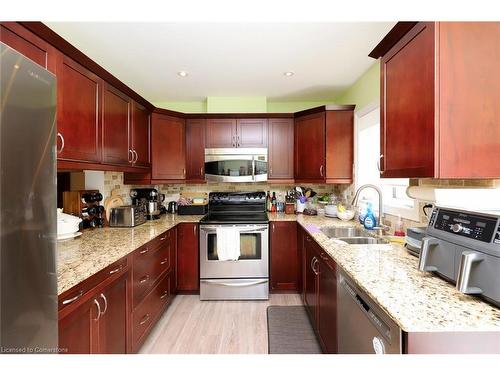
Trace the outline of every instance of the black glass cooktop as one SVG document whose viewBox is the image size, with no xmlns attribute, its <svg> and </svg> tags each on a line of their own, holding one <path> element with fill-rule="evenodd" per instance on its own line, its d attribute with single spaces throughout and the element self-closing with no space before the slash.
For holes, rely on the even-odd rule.
<svg viewBox="0 0 500 375">
<path fill-rule="evenodd" d="M 269 223 L 268 215 L 264 212 L 255 212 L 253 213 L 210 213 L 208 214 L 199 221 L 203 224 L 252 224 Z"/>
</svg>

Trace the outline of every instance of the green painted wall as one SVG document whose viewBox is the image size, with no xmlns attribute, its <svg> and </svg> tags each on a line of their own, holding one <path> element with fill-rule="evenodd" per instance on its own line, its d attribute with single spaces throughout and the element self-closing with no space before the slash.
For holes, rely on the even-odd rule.
<svg viewBox="0 0 500 375">
<path fill-rule="evenodd" d="M 263 113 L 267 112 L 267 97 L 221 97 L 209 96 L 207 99 L 207 113 Z"/>
<path fill-rule="evenodd" d="M 377 61 L 347 89 L 335 99 L 335 104 L 356 104 L 356 109 L 359 110 L 372 103 L 380 100 L 380 63 Z"/>
</svg>

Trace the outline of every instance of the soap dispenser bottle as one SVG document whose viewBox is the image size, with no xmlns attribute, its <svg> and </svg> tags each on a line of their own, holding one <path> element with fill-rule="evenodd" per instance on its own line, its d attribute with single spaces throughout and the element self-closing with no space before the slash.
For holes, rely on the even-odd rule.
<svg viewBox="0 0 500 375">
<path fill-rule="evenodd" d="M 372 208 L 372 203 L 368 203 L 366 212 L 363 224 L 366 229 L 371 230 L 377 225 L 376 219 Z"/>
</svg>

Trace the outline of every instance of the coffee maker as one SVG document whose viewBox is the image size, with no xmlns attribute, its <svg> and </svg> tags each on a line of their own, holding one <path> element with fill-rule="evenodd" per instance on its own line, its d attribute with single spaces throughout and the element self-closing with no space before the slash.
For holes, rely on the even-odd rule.
<svg viewBox="0 0 500 375">
<path fill-rule="evenodd" d="M 132 199 L 132 205 L 140 205 L 145 207 L 146 216 L 147 220 L 155 220 L 160 218 L 160 215 L 166 211 L 162 203 L 166 197 L 164 195 L 159 193 L 156 189 L 152 188 L 139 188 L 135 189 L 130 189 L 130 196 Z"/>
</svg>

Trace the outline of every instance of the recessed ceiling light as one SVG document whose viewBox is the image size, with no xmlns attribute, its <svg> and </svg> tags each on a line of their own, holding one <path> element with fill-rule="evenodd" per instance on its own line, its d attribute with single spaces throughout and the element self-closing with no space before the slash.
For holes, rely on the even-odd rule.
<svg viewBox="0 0 500 375">
<path fill-rule="evenodd" d="M 185 71 L 180 71 L 176 73 L 181 77 L 187 77 L 188 75 L 189 74 Z"/>
<path fill-rule="evenodd" d="M 293 76 L 295 73 L 292 71 L 286 71 L 285 73 L 284 71 L 284 76 L 289 77 Z"/>
</svg>

